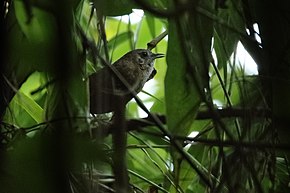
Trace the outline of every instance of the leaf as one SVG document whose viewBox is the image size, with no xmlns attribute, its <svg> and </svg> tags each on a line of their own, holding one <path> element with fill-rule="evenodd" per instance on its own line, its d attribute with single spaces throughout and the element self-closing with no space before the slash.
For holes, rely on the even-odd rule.
<svg viewBox="0 0 290 193">
<path fill-rule="evenodd" d="M 22 92 L 19 91 L 15 96 L 13 100 L 14 100 L 14 102 L 24 109 L 37 123 L 41 123 L 43 120 L 43 109 L 31 98 L 26 95 Z"/>
<path fill-rule="evenodd" d="M 155 21 L 155 19 L 150 13 L 146 12 L 145 11 L 146 17 L 146 21 L 148 25 L 150 32 L 150 33 L 153 38 L 156 37 Z"/>
<path fill-rule="evenodd" d="M 119 16 L 128 14 L 132 13 L 132 9 L 137 7 L 136 6 L 131 0 L 95 0 L 93 1 L 98 11 L 101 11 L 103 15 L 110 16 Z"/>
<path fill-rule="evenodd" d="M 168 66 L 165 81 L 165 93 L 167 116 L 167 122 L 168 128 L 174 135 L 187 136 L 190 130 L 190 127 L 195 119 L 196 114 L 202 100 L 208 100 L 204 98 L 206 97 L 210 98 L 209 93 L 205 91 L 209 89 L 209 84 L 208 71 L 210 58 L 211 42 L 213 31 L 213 21 L 200 13 L 194 11 L 188 12 L 188 16 L 182 17 L 177 20 L 170 20 L 169 23 L 167 62 Z M 173 161 L 173 171 L 176 183 L 180 184 L 181 177 L 187 176 L 186 171 L 182 170 L 181 165 L 183 158 L 173 147 L 171 154 Z M 205 176 L 200 170 L 201 167 L 192 159 L 191 167 L 199 173 L 201 178 L 205 183 L 209 183 L 208 179 Z M 210 2 L 199 2 L 203 7 L 212 8 L 213 4 Z"/>
<path fill-rule="evenodd" d="M 21 31 L 22 36 L 21 41 L 13 42 L 12 46 L 19 48 L 21 47 L 20 53 L 23 54 L 21 60 L 22 61 L 21 65 L 25 66 L 33 67 L 38 70 L 46 70 L 51 68 L 51 64 L 55 62 L 55 56 L 57 56 L 56 49 L 55 49 L 57 38 L 57 25 L 54 16 L 48 12 L 40 8 L 32 7 L 32 17 L 28 19 L 24 3 L 21 1 L 15 1 L 14 4 L 15 11 L 15 15 L 16 19 Z M 21 68 L 18 65 L 17 68 Z"/>
<path fill-rule="evenodd" d="M 109 50 L 115 49 L 116 47 L 122 43 L 127 41 L 128 39 L 132 38 L 133 34 L 133 32 L 131 31 L 127 31 L 129 32 L 124 32 L 117 35 L 108 42 L 108 46 Z"/>
<path fill-rule="evenodd" d="M 43 150 L 43 143 L 40 139 L 22 138 L 24 139 L 19 139 L 13 144 L 13 148 L 7 152 L 4 159 L 6 164 L 1 168 L 4 174 L 3 179 L 7 178 L 5 181 L 3 180 L 0 181 L 2 191 L 7 192 L 13 192 L 17 193 L 24 192 L 40 192 L 47 193 L 53 190 L 47 178 L 45 180 L 41 175 L 49 176 L 49 170 L 46 170 L 48 164 L 52 161 L 48 161 L 47 154 Z M 30 183 L 33 181 L 35 183 Z"/>
<path fill-rule="evenodd" d="M 219 8 L 217 16 L 225 23 L 221 24 L 220 22 L 216 22 L 214 26 L 215 30 L 214 37 L 214 48 L 217 58 L 217 62 L 218 68 L 223 68 L 224 70 L 224 79 L 227 80 L 227 64 L 230 57 L 234 51 L 236 47 L 240 37 L 239 31 L 240 32 L 244 31 L 244 24 L 243 19 L 241 15 L 241 11 L 239 8 L 240 1 L 235 2 L 229 1 L 227 3 L 227 9 L 220 9 Z M 234 30 L 229 28 L 233 28 L 237 30 L 235 32 Z"/>
<path fill-rule="evenodd" d="M 200 102 L 200 98 L 194 84 L 192 84 L 192 80 L 190 80 L 187 71 L 187 65 L 184 59 L 184 55 L 181 47 L 176 25 L 173 21 L 169 23 L 169 38 L 167 56 L 166 58 L 168 66 L 166 75 L 165 80 L 165 95 L 166 99 L 167 121 L 169 130 L 175 133 L 179 133 L 183 130 L 187 129 L 193 119 L 194 113 Z"/>
<path fill-rule="evenodd" d="M 7 25 L 11 26 L 9 29 L 7 38 L 10 45 L 6 48 L 7 54 L 6 58 L 7 62 L 7 63 L 5 67 L 7 68 L 6 76 L 9 77 L 14 71 L 16 80 L 13 80 L 13 82 L 20 83 L 22 83 L 28 76 L 33 70 L 31 64 L 33 59 L 31 49 L 31 44 L 28 40 L 24 35 L 20 25 L 19 24 L 16 17 L 15 12 L 17 12 L 18 11 L 14 9 L 10 9 L 8 14 L 7 17 Z"/>
<path fill-rule="evenodd" d="M 204 92 L 202 88 L 207 88 L 208 82 L 208 70 L 212 33 L 212 21 L 198 14 L 194 14 L 189 18 L 179 18 L 180 26 L 178 26 L 174 20 L 169 21 L 169 38 L 167 56 L 167 61 L 168 67 L 165 80 L 165 94 L 167 113 L 168 128 L 175 134 L 187 134 L 193 121 L 201 101 L 200 92 Z"/>
</svg>

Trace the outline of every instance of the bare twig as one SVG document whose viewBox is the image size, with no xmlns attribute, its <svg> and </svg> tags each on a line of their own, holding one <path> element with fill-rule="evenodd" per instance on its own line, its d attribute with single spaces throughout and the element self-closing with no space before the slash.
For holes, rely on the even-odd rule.
<svg viewBox="0 0 290 193">
<path fill-rule="evenodd" d="M 165 38 L 165 35 L 166 37 L 168 33 L 167 30 L 165 31 L 155 38 L 148 43 L 147 44 L 147 49 L 150 50 L 151 50 L 156 47 L 157 44 L 164 38 Z"/>
</svg>

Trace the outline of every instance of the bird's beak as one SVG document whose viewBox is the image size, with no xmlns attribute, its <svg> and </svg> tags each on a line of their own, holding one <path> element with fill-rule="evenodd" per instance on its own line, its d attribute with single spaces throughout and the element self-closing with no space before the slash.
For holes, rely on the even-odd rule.
<svg viewBox="0 0 290 193">
<path fill-rule="evenodd" d="M 160 53 L 154 54 L 153 52 L 152 57 L 153 59 L 160 58 L 164 57 L 166 55 L 162 54 L 158 54 Z"/>
</svg>

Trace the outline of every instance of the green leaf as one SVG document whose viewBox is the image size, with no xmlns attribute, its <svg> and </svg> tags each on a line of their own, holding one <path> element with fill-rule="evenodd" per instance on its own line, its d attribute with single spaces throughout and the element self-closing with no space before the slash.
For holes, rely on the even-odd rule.
<svg viewBox="0 0 290 193">
<path fill-rule="evenodd" d="M 48 12 L 42 9 L 35 7 L 31 7 L 32 14 L 31 18 L 28 18 L 26 9 L 24 3 L 21 1 L 14 1 L 15 15 L 16 18 L 21 31 L 21 36 L 16 38 L 21 38 L 21 41 L 13 42 L 12 46 L 14 46 L 17 48 L 21 47 L 20 54 L 21 52 L 21 62 L 22 60 L 21 66 L 24 62 L 25 69 L 27 66 L 36 68 L 38 70 L 45 70 L 50 68 L 55 61 L 55 56 L 57 56 L 56 50 L 55 48 L 57 39 L 57 25 L 54 16 Z"/>
<path fill-rule="evenodd" d="M 16 74 L 15 75 L 13 82 L 20 83 L 22 83 L 28 76 L 33 70 L 32 69 L 33 52 L 31 50 L 31 44 L 25 36 L 18 22 L 15 13 L 19 10 L 11 9 L 10 9 L 8 14 L 7 17 L 7 22 L 8 26 L 12 26 L 9 29 L 7 38 L 10 45 L 6 48 L 7 54 L 6 58 L 7 62 L 6 67 L 7 70 L 6 75 L 9 77 L 12 72 Z"/>
<path fill-rule="evenodd" d="M 47 158 L 47 154 L 43 150 L 43 143 L 40 139 L 22 138 L 24 139 L 19 139 L 13 144 L 13 148 L 9 151 L 8 150 L 5 156 L 5 166 L 2 166 L 1 170 L 6 177 L 2 176 L 3 177 L 0 182 L 2 191 L 7 192 L 13 192 L 17 193 L 24 192 L 40 192 L 47 193 L 52 191 L 51 184 L 47 178 L 42 178 L 49 175 L 49 170 L 46 170 L 48 164 L 46 162 L 50 163 Z M 45 154 L 46 156 L 42 156 Z"/>
<path fill-rule="evenodd" d="M 145 11 L 146 17 L 146 21 L 148 25 L 150 32 L 150 33 L 153 38 L 156 37 L 155 21 L 155 19 L 150 13 L 146 12 Z"/>
<path fill-rule="evenodd" d="M 227 79 L 227 64 L 230 57 L 234 51 L 236 47 L 239 40 L 240 36 L 239 32 L 243 32 L 244 30 L 244 24 L 243 19 L 241 13 L 240 5 L 240 1 L 228 1 L 227 4 L 227 9 L 219 9 L 218 12 L 217 16 L 218 16 L 220 20 L 224 22 L 223 24 L 217 21 L 214 26 L 215 30 L 214 37 L 214 48 L 217 58 L 217 64 L 219 68 L 223 68 L 225 73 L 224 72 L 224 77 L 226 81 Z M 232 29 L 230 28 L 234 28 L 236 31 Z"/>
<path fill-rule="evenodd" d="M 183 133 L 182 130 L 187 130 L 191 123 L 193 119 L 195 113 L 200 102 L 200 98 L 195 86 L 190 78 L 190 76 L 187 71 L 187 66 L 186 62 L 184 58 L 184 54 L 181 47 L 176 25 L 174 21 L 169 22 L 169 36 L 168 49 L 166 58 L 168 66 L 166 75 L 165 80 L 165 93 L 167 116 L 167 122 L 169 130 L 175 133 Z"/>
<path fill-rule="evenodd" d="M 132 38 L 133 34 L 133 32 L 131 31 L 127 31 L 129 32 L 124 32 L 117 35 L 108 42 L 108 47 L 110 50 L 114 49 L 119 45 L 125 42 L 129 39 Z"/>
<path fill-rule="evenodd" d="M 169 21 L 169 32 L 168 36 L 169 38 L 167 56 L 167 61 L 168 67 L 165 82 L 165 95 L 166 103 L 168 128 L 174 133 L 183 134 L 188 134 L 190 126 L 193 121 L 201 101 L 200 93 L 204 92 L 204 88 L 208 88 L 208 69 L 210 53 L 212 34 L 213 29 L 211 20 L 198 13 L 189 13 L 193 15 L 189 18 L 185 17 L 179 19 L 179 25 L 176 24 L 175 20 Z M 207 7 L 209 7 L 211 3 L 208 3 Z"/>
<path fill-rule="evenodd" d="M 119 16 L 128 14 L 132 13 L 132 9 L 137 7 L 135 5 L 132 0 L 95 0 L 93 1 L 98 11 L 99 11 L 103 12 L 101 13 L 107 16 Z"/>
<path fill-rule="evenodd" d="M 14 100 L 14 102 L 24 109 L 37 123 L 41 123 L 43 120 L 43 110 L 34 100 L 23 93 L 19 91 L 15 96 L 13 100 Z"/>
</svg>

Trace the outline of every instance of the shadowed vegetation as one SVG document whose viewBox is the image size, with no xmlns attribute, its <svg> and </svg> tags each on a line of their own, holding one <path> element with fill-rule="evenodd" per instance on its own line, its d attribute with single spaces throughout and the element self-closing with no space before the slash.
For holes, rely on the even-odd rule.
<svg viewBox="0 0 290 193">
<path fill-rule="evenodd" d="M 0 186 L 2 191 L 7 193 L 40 192 L 44 193 L 57 192 L 85 193 L 94 192 L 134 192 L 225 193 L 230 192 L 285 193 L 290 191 L 289 153 L 290 83 L 290 2 L 285 1 L 244 0 L 94 0 L 54 1 L 5 0 L 1 7 L 1 37 L 2 47 L 0 73 L 0 114 L 1 118 L 0 135 Z M 117 109 L 114 113 L 90 114 L 90 93 L 88 76 L 111 64 L 131 50 L 147 48 L 156 53 L 162 53 L 166 56 L 155 61 L 157 73 L 153 79 L 148 81 L 141 92 L 123 108 Z M 248 72 L 250 65 L 255 73 Z"/>
</svg>

